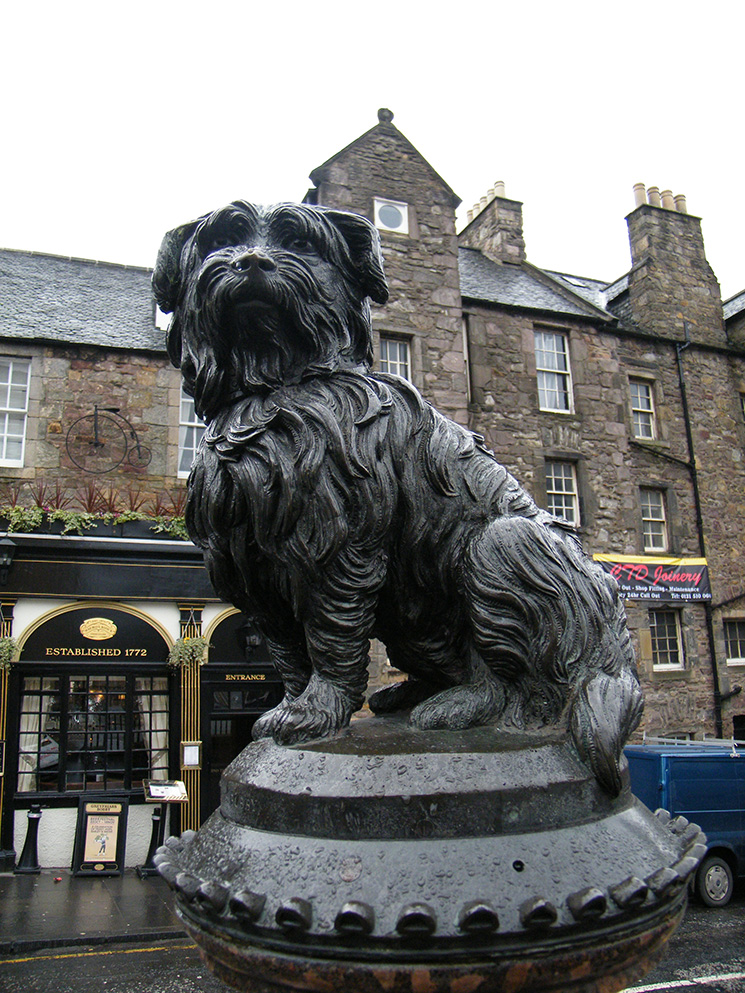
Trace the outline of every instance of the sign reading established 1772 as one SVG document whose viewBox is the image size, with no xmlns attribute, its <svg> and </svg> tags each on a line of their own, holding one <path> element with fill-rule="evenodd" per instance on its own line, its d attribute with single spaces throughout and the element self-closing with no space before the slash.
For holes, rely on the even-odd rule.
<svg viewBox="0 0 745 993">
<path fill-rule="evenodd" d="M 705 558 L 680 558 L 665 556 L 630 556 L 597 554 L 592 557 L 618 581 L 621 596 L 626 599 L 672 602 L 697 602 L 711 600 L 712 596 L 710 587 L 707 562 Z"/>
<path fill-rule="evenodd" d="M 113 607 L 97 605 L 76 608 L 61 612 L 40 625 L 24 643 L 20 660 L 29 662 L 56 661 L 126 663 L 165 663 L 169 647 L 160 633 L 142 617 Z"/>
</svg>

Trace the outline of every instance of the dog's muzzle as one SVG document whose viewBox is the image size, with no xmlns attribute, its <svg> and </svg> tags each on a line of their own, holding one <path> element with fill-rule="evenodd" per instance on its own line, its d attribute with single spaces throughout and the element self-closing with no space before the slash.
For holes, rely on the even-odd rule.
<svg viewBox="0 0 745 993">
<path fill-rule="evenodd" d="M 276 271 L 277 267 L 275 262 L 269 255 L 257 248 L 252 248 L 238 254 L 230 261 L 229 266 L 233 271 L 241 273 L 261 272 L 267 273 Z"/>
</svg>

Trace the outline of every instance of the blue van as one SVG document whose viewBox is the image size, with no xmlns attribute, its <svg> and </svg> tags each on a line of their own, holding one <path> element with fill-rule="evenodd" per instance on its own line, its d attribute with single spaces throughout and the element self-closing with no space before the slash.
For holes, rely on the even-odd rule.
<svg viewBox="0 0 745 993">
<path fill-rule="evenodd" d="M 662 739 L 647 739 L 643 745 L 628 745 L 624 751 L 629 763 L 632 792 L 650 809 L 665 808 L 673 816 L 681 815 L 700 826 L 706 835 L 708 850 L 695 876 L 694 888 L 701 900 L 710 907 L 726 906 L 732 896 L 734 881 L 745 874 L 745 748 L 740 750 L 735 742 L 716 740 L 683 743 L 667 742 Z"/>
</svg>

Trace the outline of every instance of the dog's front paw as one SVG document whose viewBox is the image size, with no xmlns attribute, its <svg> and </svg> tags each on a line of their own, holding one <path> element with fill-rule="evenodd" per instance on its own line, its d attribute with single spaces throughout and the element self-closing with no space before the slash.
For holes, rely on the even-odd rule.
<svg viewBox="0 0 745 993">
<path fill-rule="evenodd" d="M 274 737 L 274 731 L 281 719 L 281 715 L 292 702 L 288 697 L 284 697 L 278 705 L 262 714 L 255 722 L 252 728 L 251 733 L 253 740 L 257 741 L 266 738 Z"/>
<path fill-rule="evenodd" d="M 278 744 L 291 745 L 331 736 L 347 725 L 358 706 L 343 689 L 314 675 L 303 693 L 295 699 L 284 698 L 279 705 L 262 716 L 254 726 L 254 737 L 273 737 Z"/>
</svg>

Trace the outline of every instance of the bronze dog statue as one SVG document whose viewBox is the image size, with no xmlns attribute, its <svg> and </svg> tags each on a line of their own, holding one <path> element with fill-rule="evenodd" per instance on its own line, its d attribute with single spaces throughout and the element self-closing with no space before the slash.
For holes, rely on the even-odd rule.
<svg viewBox="0 0 745 993">
<path fill-rule="evenodd" d="M 501 728 L 569 727 L 579 752 L 609 793 L 619 793 L 622 745 L 641 718 L 642 698 L 622 605 L 614 581 L 585 556 L 569 528 L 539 508 L 475 435 L 437 413 L 405 379 L 372 373 L 370 298 L 381 305 L 388 298 L 377 230 L 361 216 L 305 205 L 284 204 L 264 209 L 239 201 L 165 235 L 153 279 L 158 305 L 173 314 L 167 347 L 207 428 L 189 479 L 187 524 L 219 595 L 256 619 L 286 687 L 283 702 L 257 720 L 253 735 L 291 744 L 331 735 L 346 725 L 365 697 L 370 637 L 385 643 L 391 663 L 410 678 L 375 694 L 369 704 L 377 713 L 413 707 L 410 720 L 417 728 L 459 728 L 499 722 Z"/>
</svg>

